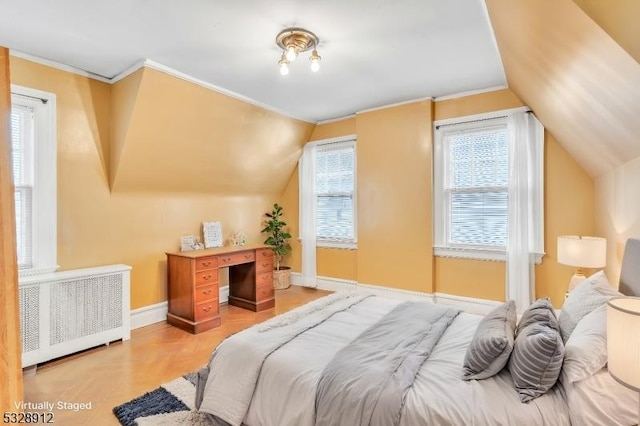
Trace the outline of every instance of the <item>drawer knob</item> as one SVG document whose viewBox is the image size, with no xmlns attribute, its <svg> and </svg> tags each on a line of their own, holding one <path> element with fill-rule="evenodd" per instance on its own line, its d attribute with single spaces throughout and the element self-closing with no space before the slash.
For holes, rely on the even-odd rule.
<svg viewBox="0 0 640 426">
<path fill-rule="evenodd" d="M 265 268 L 269 266 L 269 263 L 262 263 L 262 267 Z"/>
<path fill-rule="evenodd" d="M 230 262 L 231 258 L 230 257 L 227 257 L 222 259 L 223 261 L 223 262 L 227 263 Z"/>
<path fill-rule="evenodd" d="M 212 277 L 210 273 L 209 275 L 203 276 L 204 281 L 205 280 L 208 280 Z"/>
<path fill-rule="evenodd" d="M 210 305 L 206 307 L 204 307 L 202 308 L 204 312 L 209 312 L 211 310 L 212 306 Z"/>
<path fill-rule="evenodd" d="M 250 259 L 251 257 L 251 255 L 250 254 L 246 254 L 244 255 L 245 259 Z"/>
<path fill-rule="evenodd" d="M 203 266 L 208 266 L 212 263 L 209 261 L 204 261 L 206 262 L 202 262 Z"/>
<path fill-rule="evenodd" d="M 208 290 L 204 290 L 203 293 L 205 295 L 207 295 L 211 293 L 213 291 L 210 289 L 206 289 Z"/>
</svg>

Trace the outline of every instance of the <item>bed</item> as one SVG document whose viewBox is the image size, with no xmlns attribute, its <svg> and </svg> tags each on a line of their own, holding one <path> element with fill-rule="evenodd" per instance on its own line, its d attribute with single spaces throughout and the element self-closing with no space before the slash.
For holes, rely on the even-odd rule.
<svg viewBox="0 0 640 426">
<path fill-rule="evenodd" d="M 562 344 L 563 370 L 550 388 L 523 401 L 521 389 L 516 390 L 511 372 L 514 352 L 505 367 L 496 374 L 477 380 L 462 380 L 463 368 L 468 362 L 468 347 L 476 343 L 476 332 L 487 324 L 485 317 L 425 302 L 406 302 L 360 293 L 334 293 L 231 336 L 216 348 L 207 367 L 199 372 L 195 405 L 216 425 L 278 426 L 333 425 L 515 425 L 632 424 L 637 414 L 637 395 L 617 384 L 606 371 L 606 340 L 602 337 L 604 301 L 577 319 L 568 314 L 587 305 L 579 299 L 579 290 L 571 303 L 566 303 L 565 323 L 573 321 L 573 334 Z M 626 295 L 640 296 L 640 240 L 628 240 L 620 280 L 620 288 Z M 612 290 L 596 296 L 609 297 L 618 293 Z M 591 279 L 596 287 L 605 278 L 598 278 Z"/>
</svg>

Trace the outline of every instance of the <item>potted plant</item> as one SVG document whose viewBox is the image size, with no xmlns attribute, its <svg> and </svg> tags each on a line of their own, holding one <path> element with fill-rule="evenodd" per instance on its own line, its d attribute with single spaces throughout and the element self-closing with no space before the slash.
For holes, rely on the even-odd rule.
<svg viewBox="0 0 640 426">
<path fill-rule="evenodd" d="M 291 234 L 283 230 L 287 223 L 282 220 L 283 211 L 282 207 L 275 203 L 272 212 L 265 213 L 265 228 L 260 232 L 268 234 L 268 236 L 264 243 L 272 248 L 275 257 L 274 286 L 275 289 L 284 289 L 290 287 L 291 278 L 290 267 L 281 265 L 283 258 L 291 252 L 292 248 L 288 241 L 291 236 Z"/>
</svg>

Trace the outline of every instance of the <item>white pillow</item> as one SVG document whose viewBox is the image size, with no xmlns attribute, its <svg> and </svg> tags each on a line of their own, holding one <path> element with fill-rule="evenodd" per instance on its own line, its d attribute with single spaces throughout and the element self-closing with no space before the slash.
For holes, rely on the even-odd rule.
<svg viewBox="0 0 640 426">
<path fill-rule="evenodd" d="M 622 296 L 622 294 L 612 288 L 603 270 L 592 275 L 570 292 L 562 308 L 558 321 L 563 340 L 566 343 L 577 324 L 582 318 L 600 306 L 606 304 L 609 299 L 618 296 Z"/>
<path fill-rule="evenodd" d="M 582 318 L 578 323 L 565 345 L 565 350 L 562 379 L 573 383 L 588 378 L 604 367 L 607 362 L 606 323 L 606 305 L 602 305 Z"/>
</svg>

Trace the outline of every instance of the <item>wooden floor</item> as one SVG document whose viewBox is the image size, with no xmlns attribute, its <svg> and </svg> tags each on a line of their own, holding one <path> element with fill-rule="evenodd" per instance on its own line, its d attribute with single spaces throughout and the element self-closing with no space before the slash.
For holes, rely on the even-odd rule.
<svg viewBox="0 0 640 426">
<path fill-rule="evenodd" d="M 276 291 L 276 308 L 256 313 L 225 304 L 221 306 L 222 326 L 196 335 L 186 332 L 162 322 L 134 330 L 130 341 L 114 343 L 38 366 L 36 374 L 24 376 L 24 388 L 25 402 L 48 402 L 56 404 L 60 401 L 74 403 L 91 403 L 91 410 L 71 411 L 54 409 L 55 424 L 66 425 L 120 425 L 111 410 L 116 406 L 189 372 L 194 371 L 205 365 L 215 346 L 226 337 L 251 325 L 260 322 L 327 294 L 325 291 L 293 286 L 288 289 Z"/>
</svg>

